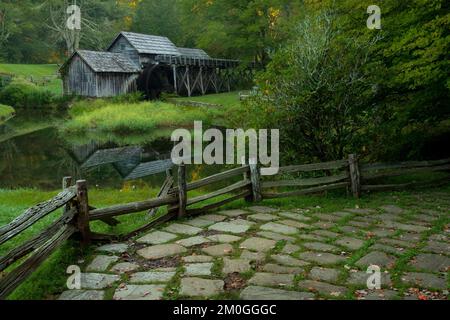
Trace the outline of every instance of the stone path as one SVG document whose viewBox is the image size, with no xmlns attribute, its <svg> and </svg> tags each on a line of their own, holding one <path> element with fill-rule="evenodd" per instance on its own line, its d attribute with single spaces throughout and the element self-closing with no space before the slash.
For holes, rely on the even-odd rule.
<svg viewBox="0 0 450 320">
<path fill-rule="evenodd" d="M 333 213 L 319 207 L 282 210 L 265 206 L 256 206 L 245 209 L 221 211 L 188 220 L 174 222 L 142 235 L 127 243 L 110 244 L 96 248 L 96 254 L 84 265 L 81 280 L 81 290 L 64 291 L 59 299 L 78 300 L 83 299 L 148 300 L 171 299 L 228 299 L 261 300 L 346 299 L 447 299 L 449 287 L 450 255 L 450 195 L 442 193 L 424 194 L 417 193 L 411 196 L 408 206 L 395 205 L 395 197 L 389 203 L 379 204 L 370 208 L 343 208 Z M 380 266 L 381 290 L 370 290 L 367 286 L 368 277 L 367 268 L 372 265 Z"/>
</svg>

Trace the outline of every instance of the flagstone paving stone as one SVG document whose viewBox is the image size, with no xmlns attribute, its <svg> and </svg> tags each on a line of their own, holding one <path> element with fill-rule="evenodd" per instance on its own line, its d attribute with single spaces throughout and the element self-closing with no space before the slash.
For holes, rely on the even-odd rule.
<svg viewBox="0 0 450 320">
<path fill-rule="evenodd" d="M 144 248 L 137 251 L 138 254 L 143 257 L 150 260 L 153 260 L 184 253 L 187 252 L 186 248 L 177 244 L 164 244 L 160 245 L 157 245 Z"/>
<path fill-rule="evenodd" d="M 111 268 L 111 272 L 122 274 L 124 273 L 128 273 L 133 271 L 139 269 L 140 266 L 138 264 L 127 262 L 122 262 L 115 265 Z"/>
<path fill-rule="evenodd" d="M 224 274 L 235 273 L 235 272 L 240 273 L 246 272 L 250 270 L 251 270 L 250 260 L 244 259 L 232 259 L 224 258 L 223 260 L 224 266 L 222 271 Z"/>
<path fill-rule="evenodd" d="M 392 254 L 399 255 L 403 254 L 405 251 L 405 249 L 403 248 L 398 247 L 394 247 L 382 244 L 376 243 L 370 247 L 371 250 L 380 251 L 381 251 Z"/>
<path fill-rule="evenodd" d="M 395 298 L 398 297 L 398 292 L 393 290 L 381 289 L 379 290 L 371 290 L 364 295 L 358 298 L 358 300 L 390 300 Z"/>
<path fill-rule="evenodd" d="M 274 232 L 276 233 L 280 233 L 286 235 L 293 235 L 298 233 L 299 231 L 298 229 L 293 227 L 271 222 L 266 224 L 265 224 L 260 227 L 261 230 Z"/>
<path fill-rule="evenodd" d="M 190 247 L 207 243 L 212 242 L 208 239 L 200 236 L 196 236 L 194 237 L 188 238 L 177 241 L 176 242 L 176 243 L 185 247 Z"/>
<path fill-rule="evenodd" d="M 192 236 L 197 234 L 203 231 L 203 229 L 184 224 L 174 223 L 165 228 L 164 230 L 177 234 L 187 235 Z"/>
<path fill-rule="evenodd" d="M 175 273 L 174 271 L 172 272 L 161 272 L 151 271 L 149 272 L 139 272 L 132 274 L 131 274 L 129 279 L 130 283 L 164 283 L 169 281 L 174 277 Z"/>
<path fill-rule="evenodd" d="M 307 222 L 312 220 L 311 217 L 308 217 L 304 215 L 298 213 L 288 212 L 278 212 L 280 213 L 276 213 L 280 216 L 294 220 L 297 220 L 303 222 Z"/>
<path fill-rule="evenodd" d="M 182 278 L 181 280 L 180 295 L 190 297 L 210 297 L 219 294 L 223 291 L 224 281 L 220 280 L 215 280 L 205 279 L 193 277 L 189 277 L 187 278 Z"/>
<path fill-rule="evenodd" d="M 310 233 L 323 237 L 330 238 L 337 238 L 340 234 L 326 230 L 316 230 Z"/>
<path fill-rule="evenodd" d="M 283 248 L 281 252 L 287 254 L 292 254 L 300 250 L 301 248 L 299 246 L 287 243 Z"/>
<path fill-rule="evenodd" d="M 182 261 L 186 263 L 195 263 L 208 262 L 213 261 L 213 257 L 204 255 L 190 255 L 192 256 L 187 256 L 182 258 Z"/>
<path fill-rule="evenodd" d="M 247 250 L 243 250 L 240 256 L 241 259 L 245 259 L 247 260 L 259 262 L 265 260 L 266 256 L 265 257 L 265 253 L 261 252 L 252 252 Z"/>
<path fill-rule="evenodd" d="M 314 294 L 310 293 L 303 292 L 291 291 L 277 289 L 258 286 L 247 286 L 241 293 L 240 297 L 244 300 L 275 300 L 273 301 L 280 300 L 308 300 L 314 298 Z"/>
<path fill-rule="evenodd" d="M 269 231 L 261 231 L 256 234 L 259 236 L 271 239 L 276 241 L 280 241 L 295 242 L 296 239 L 293 237 L 282 234 L 277 233 Z"/>
<path fill-rule="evenodd" d="M 95 290 L 67 290 L 69 291 L 65 291 L 59 296 L 58 300 L 76 300 L 89 301 L 100 300 L 104 300 L 105 295 L 105 291 Z"/>
<path fill-rule="evenodd" d="M 339 248 L 335 246 L 323 243 L 317 242 L 306 242 L 301 245 L 308 249 L 317 251 L 330 252 L 334 252 L 339 251 Z"/>
<path fill-rule="evenodd" d="M 328 283 L 318 281 L 310 280 L 302 280 L 298 282 L 298 287 L 303 290 L 315 292 L 337 298 L 342 297 L 345 295 L 348 289 L 344 287 L 330 284 Z"/>
<path fill-rule="evenodd" d="M 164 292 L 164 287 L 160 285 L 127 285 L 123 288 L 119 288 L 114 292 L 113 300 L 161 300 Z"/>
<path fill-rule="evenodd" d="M 447 282 L 444 276 L 440 276 L 428 273 L 417 273 L 411 272 L 413 273 L 406 273 L 401 276 L 401 280 L 407 284 L 425 288 L 430 289 L 438 289 L 443 290 L 447 289 Z"/>
<path fill-rule="evenodd" d="M 446 271 L 450 269 L 450 258 L 443 255 L 424 253 L 416 256 L 409 264 L 412 267 L 418 270 L 423 270 L 431 272 L 437 272 L 442 271 L 442 272 Z"/>
<path fill-rule="evenodd" d="M 230 255 L 233 251 L 233 247 L 229 244 L 219 244 L 221 245 L 216 245 L 203 248 L 202 251 L 207 254 L 213 256 L 221 256 Z"/>
<path fill-rule="evenodd" d="M 360 259 L 356 262 L 356 265 L 360 267 L 366 267 L 371 265 L 375 265 L 381 267 L 392 267 L 392 266 L 395 261 L 395 259 L 387 254 L 383 252 L 377 251 L 372 251 Z"/>
<path fill-rule="evenodd" d="M 83 273 L 82 272 L 80 281 L 81 287 L 81 289 L 105 289 L 111 286 L 116 282 L 120 280 L 120 278 L 118 275 L 114 275 L 97 273 Z"/>
<path fill-rule="evenodd" d="M 397 214 L 401 214 L 405 212 L 405 210 L 395 205 L 384 205 L 379 208 L 389 213 Z"/>
<path fill-rule="evenodd" d="M 296 228 L 301 229 L 311 229 L 313 228 L 311 225 L 297 221 L 291 220 L 280 220 L 282 221 L 278 221 L 278 223 L 282 224 Z"/>
<path fill-rule="evenodd" d="M 312 280 L 315 280 L 329 282 L 335 282 L 339 279 L 340 271 L 336 269 L 317 267 L 315 267 L 311 269 L 309 276 Z"/>
<path fill-rule="evenodd" d="M 241 243 L 239 247 L 242 249 L 247 249 L 251 251 L 258 251 L 265 252 L 269 251 L 276 246 L 276 241 L 262 238 L 253 237 L 248 239 Z"/>
<path fill-rule="evenodd" d="M 430 240 L 427 244 L 423 249 L 425 251 L 431 252 L 439 254 L 445 254 L 449 255 L 450 253 L 450 243 L 447 243 L 435 241 Z"/>
<path fill-rule="evenodd" d="M 291 267 L 283 266 L 275 264 L 269 264 L 271 263 L 267 264 L 262 267 L 262 271 L 270 273 L 276 273 L 295 274 L 300 274 L 304 272 L 304 269 L 299 267 Z"/>
<path fill-rule="evenodd" d="M 274 208 L 262 206 L 254 206 L 247 208 L 250 210 L 257 213 L 273 213 L 279 211 L 279 210 Z"/>
<path fill-rule="evenodd" d="M 229 210 L 219 211 L 218 214 L 223 215 L 230 217 L 236 217 L 250 214 L 250 212 L 243 210 L 238 209 L 234 210 Z"/>
<path fill-rule="evenodd" d="M 176 239 L 178 236 L 174 234 L 166 232 L 158 231 L 154 231 L 142 237 L 137 240 L 138 243 L 151 244 L 153 245 L 162 244 L 169 242 L 172 240 Z"/>
<path fill-rule="evenodd" d="M 189 264 L 185 266 L 186 270 L 184 275 L 191 276 L 210 276 L 211 274 L 211 269 L 213 265 L 213 263 L 196 263 L 194 264 Z"/>
<path fill-rule="evenodd" d="M 194 218 L 196 219 L 189 220 L 184 222 L 184 223 L 192 226 L 201 228 L 209 226 L 215 223 L 214 221 L 201 218 Z"/>
<path fill-rule="evenodd" d="M 207 215 L 202 215 L 201 218 L 204 219 L 209 220 L 215 222 L 221 222 L 227 219 L 227 217 L 223 215 L 217 214 L 209 214 Z"/>
<path fill-rule="evenodd" d="M 335 242 L 335 243 L 344 247 L 350 250 L 357 250 L 361 248 L 364 244 L 365 242 L 363 240 L 356 238 L 344 237 L 339 239 Z"/>
<path fill-rule="evenodd" d="M 351 297 L 358 300 L 409 299 L 440 299 L 445 300 L 449 298 L 447 273 L 450 269 L 450 224 L 442 225 L 442 219 L 449 216 L 450 196 L 445 197 L 433 195 L 410 199 L 411 205 L 390 204 L 382 207 L 342 208 L 330 213 L 327 207 L 312 205 L 307 208 L 292 208 L 288 210 L 260 205 L 249 208 L 217 211 L 190 219 L 174 220 L 125 242 L 108 244 L 94 249 L 93 257 L 85 262 L 80 260 L 85 272 L 81 274 L 81 290 L 62 291 L 58 298 L 65 300 L 93 300 L 100 299 L 137 300 L 157 300 L 165 297 L 203 299 L 222 297 L 222 293 L 230 291 L 235 298 L 268 300 L 287 299 L 297 300 L 312 299 L 345 299 Z M 382 290 L 367 290 L 367 280 L 373 273 L 366 273 L 368 265 L 378 265 L 381 269 L 381 280 Z M 396 203 L 394 195 L 390 201 Z"/>
<path fill-rule="evenodd" d="M 293 285 L 294 275 L 292 274 L 287 274 L 265 273 L 255 273 L 255 275 L 249 280 L 249 284 L 260 286 L 286 287 L 289 287 Z"/>
<path fill-rule="evenodd" d="M 277 216 L 276 215 L 259 213 L 260 214 L 255 214 L 248 216 L 248 219 L 255 221 L 273 221 L 281 218 Z"/>
<path fill-rule="evenodd" d="M 367 288 L 367 281 L 372 274 L 365 271 L 351 271 L 348 278 L 345 282 L 345 283 L 350 285 L 359 286 L 362 288 Z M 391 287 L 392 285 L 390 274 L 386 272 L 381 272 L 381 286 L 384 287 Z"/>
<path fill-rule="evenodd" d="M 324 252 L 314 252 L 310 251 L 308 252 L 303 252 L 298 255 L 299 258 L 307 261 L 319 264 L 326 265 L 332 265 L 340 263 L 346 260 L 346 257 Z"/>
<path fill-rule="evenodd" d="M 95 256 L 95 257 L 91 263 L 87 266 L 86 271 L 91 272 L 103 272 L 108 270 L 109 266 L 113 263 L 118 261 L 119 257 L 115 256 L 97 255 L 99 256 Z"/>
<path fill-rule="evenodd" d="M 128 250 L 129 246 L 128 244 L 124 243 L 118 243 L 114 244 L 109 244 L 101 246 L 97 248 L 96 247 L 96 251 L 112 253 L 116 253 L 120 254 L 125 252 Z"/>
<path fill-rule="evenodd" d="M 287 266 L 292 266 L 303 267 L 309 265 L 309 263 L 308 262 L 297 259 L 294 258 L 288 255 L 283 255 L 279 254 L 281 255 L 272 255 L 271 258 L 278 263 Z"/>
<path fill-rule="evenodd" d="M 213 242 L 224 243 L 231 243 L 236 242 L 242 239 L 242 238 L 237 236 L 225 234 L 219 234 L 215 235 L 209 236 L 206 238 Z"/>
<path fill-rule="evenodd" d="M 247 225 L 241 225 L 237 224 L 228 222 L 220 222 L 209 227 L 208 229 L 211 230 L 228 233 L 239 234 L 245 233 L 251 227 Z"/>
</svg>

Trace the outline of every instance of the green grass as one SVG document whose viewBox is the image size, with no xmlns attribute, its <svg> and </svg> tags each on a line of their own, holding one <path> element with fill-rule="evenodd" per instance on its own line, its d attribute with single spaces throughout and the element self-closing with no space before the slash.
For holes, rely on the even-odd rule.
<svg viewBox="0 0 450 320">
<path fill-rule="evenodd" d="M 181 97 L 173 99 L 176 101 L 190 101 L 201 102 L 205 103 L 221 105 L 225 107 L 235 107 L 240 105 L 239 93 L 238 91 L 229 92 L 216 94 L 211 94 L 203 96 L 187 97 Z"/>
<path fill-rule="evenodd" d="M 8 298 L 13 299 L 43 299 L 56 297 L 61 291 L 67 278 L 65 271 L 68 265 L 78 264 L 79 258 L 88 261 L 92 254 L 92 250 L 88 249 L 83 252 L 76 241 L 70 241 L 64 246 L 58 250 L 27 280 Z M 337 211 L 347 208 L 376 208 L 382 205 L 395 204 L 404 207 L 417 205 L 417 197 L 409 191 L 393 192 L 366 194 L 359 200 L 338 192 L 330 193 L 323 195 L 315 195 L 262 201 L 261 205 L 271 206 L 283 209 L 306 208 L 324 213 Z M 0 190 L 0 226 L 8 223 L 28 208 L 53 197 L 58 191 L 49 192 L 23 189 L 19 190 Z M 101 207 L 147 199 L 155 196 L 158 190 L 149 188 L 144 185 L 137 188 L 130 188 L 126 185 L 120 190 L 90 188 L 89 195 L 91 205 Z M 97 232 L 113 234 L 122 234 L 133 230 L 149 222 L 148 216 L 144 212 L 135 214 L 123 216 L 116 218 L 121 222 L 117 227 L 112 227 L 100 222 L 92 222 L 92 229 Z M 60 210 L 40 221 L 18 237 L 12 239 L 0 247 L 0 257 L 22 243 L 61 215 Z M 432 190 L 421 190 L 421 197 L 430 198 L 437 191 L 444 193 L 450 192 L 450 185 Z M 227 209 L 244 208 L 255 204 L 240 200 L 220 208 Z M 442 230 L 449 221 L 445 216 L 442 220 L 438 221 L 431 233 Z M 360 250 L 348 264 L 353 264 L 357 258 L 365 253 L 370 240 Z M 166 293 L 166 297 L 177 298 L 177 283 L 174 282 L 171 288 L 172 294 Z M 406 267 L 399 262 L 395 271 L 400 274 Z M 279 242 L 274 250 L 275 253 L 281 250 L 283 243 Z M 194 196 L 204 193 L 200 189 Z M 415 252 L 408 253 L 410 257 Z M 166 211 L 161 210 L 161 215 Z M 218 266 L 214 270 L 219 270 Z"/>
<path fill-rule="evenodd" d="M 50 82 L 39 86 L 46 90 L 58 95 L 62 94 L 62 81 L 55 76 L 57 76 L 58 66 L 55 64 L 41 64 L 37 65 L 29 64 L 0 64 L 0 73 L 3 73 L 17 76 L 23 78 L 29 79 L 32 78 L 39 83 L 43 80 L 44 77 L 51 77 Z"/>
<path fill-rule="evenodd" d="M 30 299 L 50 299 L 59 294 L 67 279 L 66 268 L 70 265 L 76 264 L 79 259 L 84 259 L 90 254 L 89 250 L 83 252 L 77 241 L 70 241 L 59 249 L 47 260 L 22 284 L 10 295 L 9 299 L 19 300 Z M 0 226 L 5 225 L 21 214 L 28 208 L 51 198 L 56 195 L 59 191 L 47 192 L 29 189 L 29 190 L 23 189 L 19 190 L 0 190 Z M 147 188 L 115 190 L 102 190 L 91 188 L 89 194 L 91 203 L 99 207 L 145 199 L 156 195 L 158 191 Z M 99 232 L 106 232 L 114 234 L 128 232 L 149 222 L 145 212 L 123 217 L 119 217 L 121 224 L 114 228 L 98 222 L 92 223 L 92 230 Z M 0 257 L 5 254 L 42 230 L 63 213 L 58 210 L 35 224 L 23 233 L 0 246 Z"/>
<path fill-rule="evenodd" d="M 177 106 L 173 104 L 158 101 L 154 102 L 126 103 L 115 103 L 109 100 L 87 100 L 83 100 L 73 105 L 70 111 L 71 119 L 61 126 L 63 132 L 75 134 L 85 134 L 91 132 L 107 136 L 111 135 L 149 133 L 160 131 L 161 129 L 188 128 L 192 128 L 195 121 L 202 121 L 205 126 L 213 125 L 222 125 L 229 124 L 235 105 L 230 105 L 220 108 Z"/>
<path fill-rule="evenodd" d="M 1 122 L 7 120 L 10 118 L 15 114 L 15 110 L 12 107 L 0 104 L 0 123 L 3 123 Z"/>
</svg>

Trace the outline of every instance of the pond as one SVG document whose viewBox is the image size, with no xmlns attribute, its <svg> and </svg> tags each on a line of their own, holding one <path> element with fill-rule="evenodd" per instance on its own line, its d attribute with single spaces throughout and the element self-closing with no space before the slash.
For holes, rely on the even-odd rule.
<svg viewBox="0 0 450 320">
<path fill-rule="evenodd" d="M 0 126 L 0 189 L 35 188 L 43 190 L 56 190 L 60 188 L 63 176 L 71 176 L 75 179 L 86 179 L 90 185 L 101 189 L 146 186 L 153 188 L 160 188 L 166 177 L 166 169 L 174 167 L 169 157 L 173 144 L 169 138 L 169 133 L 166 137 L 154 139 L 150 136 L 147 142 L 144 138 L 139 144 L 125 144 L 112 141 L 100 141 L 90 140 L 70 142 L 74 139 L 62 135 L 54 125 L 43 122 L 35 122 L 25 125 L 12 122 Z M 196 179 L 217 172 L 215 166 L 191 166 L 188 171 L 188 179 Z"/>
</svg>

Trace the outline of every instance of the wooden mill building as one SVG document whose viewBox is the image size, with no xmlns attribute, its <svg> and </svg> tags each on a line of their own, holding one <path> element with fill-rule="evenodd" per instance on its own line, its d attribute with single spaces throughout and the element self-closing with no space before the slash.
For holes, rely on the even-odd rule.
<svg viewBox="0 0 450 320">
<path fill-rule="evenodd" d="M 113 41 L 105 52 L 100 52 L 80 50 L 74 53 L 60 69 L 64 88 L 64 93 L 90 97 L 109 97 L 137 91 L 144 92 L 148 98 L 157 98 L 161 92 L 172 92 L 182 95 L 204 94 L 214 92 L 230 91 L 236 80 L 251 76 L 251 70 L 237 70 L 240 61 L 232 60 L 211 58 L 206 52 L 200 49 L 184 48 L 178 48 L 166 37 L 125 32 L 121 32 Z"/>
</svg>

